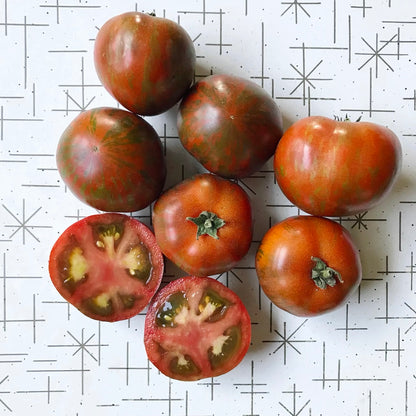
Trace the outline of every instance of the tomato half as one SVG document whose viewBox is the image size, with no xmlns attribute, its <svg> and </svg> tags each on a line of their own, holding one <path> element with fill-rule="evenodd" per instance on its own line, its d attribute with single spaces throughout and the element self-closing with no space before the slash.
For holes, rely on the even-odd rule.
<svg viewBox="0 0 416 416">
<path fill-rule="evenodd" d="M 387 128 L 374 123 L 364 122 L 336 121 L 325 117 L 313 116 L 298 120 L 285 132 L 276 149 L 274 160 L 274 168 L 278 185 L 289 200 L 302 210 L 313 215 L 334 217 L 351 215 L 366 211 L 378 205 L 390 191 L 400 171 L 402 154 L 400 141 L 394 133 Z"/>
<path fill-rule="evenodd" d="M 236 293 L 214 279 L 207 277 L 184 277 L 171 282 L 158 292 L 148 309 L 145 320 L 144 341 L 148 358 L 162 373 L 171 378 L 186 381 L 190 381 L 219 376 L 235 368 L 243 359 L 250 345 L 251 337 L 251 323 L 249 315 L 244 305 Z"/>
<path fill-rule="evenodd" d="M 166 176 L 166 166 L 161 141 L 153 127 L 142 118 L 125 110 L 104 107 L 90 110 L 80 113 L 69 125 L 63 133 L 58 144 L 56 158 L 59 173 L 70 190 L 82 201 L 99 210 L 114 212 L 131 212 L 140 210 L 151 204 L 162 191 Z"/>
<path fill-rule="evenodd" d="M 234 267 L 247 253 L 251 244 L 252 236 L 252 213 L 250 200 L 247 194 L 238 184 L 210 173 L 196 175 L 181 182 L 163 193 L 156 202 L 153 208 L 153 226 L 156 239 L 164 255 L 188 274 L 202 276 L 208 276 L 224 272 Z"/>
<path fill-rule="evenodd" d="M 361 264 L 359 253 L 347 230 L 338 223 L 326 218 L 302 215 L 288 218 L 272 226 L 265 234 L 257 251 L 255 263 L 260 285 L 265 294 L 276 306 L 298 316 L 315 316 L 334 309 L 346 301 L 359 285 L 362 277 Z"/>
<path fill-rule="evenodd" d="M 227 178 L 243 178 L 257 172 L 274 153 L 279 140 L 283 133 L 281 113 L 273 98 L 262 88 L 253 82 L 242 78 L 223 74 L 209 76 L 196 83 L 185 96 L 180 105 L 177 122 L 180 141 L 186 150 L 211 172 Z"/>
<path fill-rule="evenodd" d="M 136 315 L 145 308 L 160 285 L 164 268 L 163 257 L 152 232 L 146 225 L 133 218 L 122 214 L 106 213 L 86 217 L 73 224 L 62 233 L 55 243 L 50 253 L 49 270 L 51 280 L 61 296 L 87 316 L 93 319 L 112 322 L 127 319 Z"/>
<path fill-rule="evenodd" d="M 169 109 L 181 99 L 193 81 L 196 58 L 193 42 L 186 31 L 176 23 L 166 18 L 161 18 L 148 14 L 136 12 L 127 12 L 109 19 L 100 29 L 95 40 L 94 57 L 96 71 L 103 85 L 116 100 L 126 108 L 135 113 L 143 115 L 156 115 Z"/>
</svg>

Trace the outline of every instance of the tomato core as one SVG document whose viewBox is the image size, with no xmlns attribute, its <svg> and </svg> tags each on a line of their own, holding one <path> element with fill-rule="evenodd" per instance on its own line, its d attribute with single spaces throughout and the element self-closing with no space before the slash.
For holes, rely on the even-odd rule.
<svg viewBox="0 0 416 416">
<path fill-rule="evenodd" d="M 197 227 L 197 240 L 201 236 L 206 234 L 213 238 L 218 239 L 219 238 L 217 234 L 219 228 L 225 225 L 225 221 L 217 216 L 216 214 L 208 211 L 202 211 L 199 216 L 194 218 L 192 217 L 187 217 L 186 219 L 194 223 Z"/>
<path fill-rule="evenodd" d="M 341 275 L 338 271 L 330 267 L 321 259 L 317 257 L 312 256 L 311 259 L 316 263 L 312 270 L 311 275 L 312 280 L 315 282 L 316 286 L 322 289 L 328 288 L 326 286 L 334 287 L 337 281 L 343 283 Z"/>
</svg>

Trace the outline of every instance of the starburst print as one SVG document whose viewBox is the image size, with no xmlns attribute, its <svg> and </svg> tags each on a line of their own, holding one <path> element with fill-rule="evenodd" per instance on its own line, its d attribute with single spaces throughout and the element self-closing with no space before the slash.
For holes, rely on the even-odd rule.
<svg viewBox="0 0 416 416">
<path fill-rule="evenodd" d="M 298 22 L 298 17 L 301 12 L 308 17 L 311 17 L 306 7 L 307 6 L 313 5 L 317 5 L 321 4 L 321 2 L 313 1 L 308 1 L 295 0 L 291 1 L 287 1 L 280 3 L 283 5 L 287 6 L 286 8 L 281 15 L 282 16 L 292 11 L 294 15 L 296 25 Z"/>
</svg>

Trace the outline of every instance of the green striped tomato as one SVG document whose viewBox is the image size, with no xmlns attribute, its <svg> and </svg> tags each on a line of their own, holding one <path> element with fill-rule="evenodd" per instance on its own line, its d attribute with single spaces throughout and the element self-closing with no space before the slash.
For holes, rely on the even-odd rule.
<svg viewBox="0 0 416 416">
<path fill-rule="evenodd" d="M 239 77 L 223 74 L 216 74 L 204 78 L 197 82 L 184 97 L 180 105 L 177 121 L 179 137 L 185 149 L 209 171 L 223 177 L 230 178 L 243 178 L 251 175 L 259 170 L 273 155 L 283 132 L 282 117 L 279 109 L 273 98 L 262 88 L 252 81 Z"/>
<path fill-rule="evenodd" d="M 379 204 L 390 191 L 400 171 L 402 156 L 401 144 L 398 138 L 390 129 L 374 123 L 362 122 L 341 121 L 319 116 L 310 116 L 295 122 L 284 134 L 277 147 L 274 158 L 275 175 L 280 188 L 289 200 L 302 210 L 312 215 L 335 217 L 352 215 L 369 210 Z"/>
<path fill-rule="evenodd" d="M 163 188 L 166 176 L 166 166 L 161 141 L 153 127 L 142 118 L 128 111 L 112 108 L 102 107 L 80 113 L 69 125 L 63 133 L 58 144 L 56 157 L 58 170 L 67 187 L 82 201 L 98 210 L 114 212 L 131 212 L 140 210 L 151 204 L 159 195 Z"/>
<path fill-rule="evenodd" d="M 99 31 L 95 41 L 94 52 L 94 60 L 97 73 L 103 85 L 116 100 L 126 108 L 135 113 L 143 115 L 154 115 L 162 113 L 176 104 L 182 97 L 193 81 L 196 57 L 193 43 L 187 32 L 176 23 L 168 19 L 137 12 L 128 12 L 113 17 L 104 24 Z"/>
</svg>

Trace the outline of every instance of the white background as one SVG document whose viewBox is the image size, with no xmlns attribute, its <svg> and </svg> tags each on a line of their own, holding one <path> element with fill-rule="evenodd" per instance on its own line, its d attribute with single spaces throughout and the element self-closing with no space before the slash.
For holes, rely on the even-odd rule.
<svg viewBox="0 0 416 416">
<path fill-rule="evenodd" d="M 295 1 L 237 0 L 231 1 L 201 0 L 161 1 L 59 0 L 2 1 L 0 9 L 0 254 L 0 414 L 24 414 L 27 410 L 67 416 L 135 414 L 188 416 L 227 415 L 373 416 L 377 415 L 414 416 L 416 412 L 415 332 L 416 328 L 415 192 L 416 38 L 416 7 L 413 0 L 347 0 Z M 306 319 L 294 317 L 273 307 L 260 290 L 253 266 L 258 243 L 270 225 L 298 212 L 282 195 L 275 183 L 270 160 L 259 173 L 240 182 L 252 198 L 255 214 L 254 240 L 249 254 L 236 269 L 217 278 L 241 296 L 253 320 L 253 342 L 242 364 L 224 376 L 187 384 L 164 377 L 148 362 L 142 342 L 144 313 L 126 322 L 104 324 L 88 319 L 62 300 L 49 281 L 47 265 L 50 248 L 63 230 L 78 219 L 97 212 L 76 199 L 64 186 L 55 165 L 55 147 L 64 128 L 80 111 L 104 105 L 118 106 L 97 80 L 92 57 L 95 36 L 100 26 L 113 15 L 132 10 L 155 12 L 180 23 L 193 38 L 198 57 L 196 79 L 214 73 L 230 73 L 254 80 L 273 96 L 282 111 L 286 126 L 307 115 L 346 116 L 384 124 L 396 132 L 403 145 L 403 170 L 390 196 L 377 208 L 359 216 L 342 219 L 342 224 L 351 232 L 362 256 L 364 278 L 359 291 L 342 308 L 321 317 Z M 146 119 L 155 127 L 164 143 L 169 174 L 166 187 L 203 169 L 181 148 L 176 129 L 176 107 L 163 115 Z M 165 282 L 184 274 L 167 262 Z M 150 226 L 150 208 L 133 214 Z"/>
</svg>

